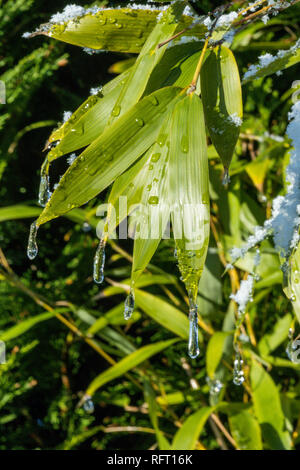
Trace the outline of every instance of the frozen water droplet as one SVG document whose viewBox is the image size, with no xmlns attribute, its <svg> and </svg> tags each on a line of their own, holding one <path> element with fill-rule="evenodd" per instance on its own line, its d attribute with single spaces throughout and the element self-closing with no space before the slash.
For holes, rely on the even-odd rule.
<svg viewBox="0 0 300 470">
<path fill-rule="evenodd" d="M 233 382 L 236 386 L 240 386 L 245 380 L 245 378 L 243 370 L 243 361 L 239 352 L 237 350 L 236 353 L 234 363 L 233 378 Z"/>
<path fill-rule="evenodd" d="M 188 352 L 189 356 L 193 359 L 197 357 L 199 355 L 200 351 L 198 344 L 198 319 L 197 306 L 194 302 L 194 301 L 190 299 L 189 321 L 189 333 Z"/>
<path fill-rule="evenodd" d="M 125 320 L 129 320 L 133 313 L 135 305 L 135 301 L 134 290 L 131 288 L 129 293 L 125 301 L 124 314 L 124 316 Z"/>
<path fill-rule="evenodd" d="M 139 118 L 136 118 L 135 121 L 138 126 L 138 127 L 142 127 L 144 126 L 144 122 L 143 119 Z"/>
<path fill-rule="evenodd" d="M 94 404 L 92 399 L 91 396 L 87 395 L 84 398 L 83 409 L 84 409 L 86 413 L 90 414 L 94 413 L 95 407 L 94 409 Z"/>
<path fill-rule="evenodd" d="M 84 232 L 88 232 L 90 231 L 92 227 L 91 226 L 88 222 L 84 222 L 82 226 L 83 233 Z"/>
<path fill-rule="evenodd" d="M 188 138 L 187 136 L 183 136 L 181 140 L 181 144 L 180 144 L 182 152 L 187 153 L 188 153 L 189 149 L 189 143 Z"/>
<path fill-rule="evenodd" d="M 210 394 L 213 398 L 213 396 L 217 396 L 220 392 L 224 385 L 220 380 L 216 379 L 213 380 L 208 377 L 207 376 L 206 381 L 210 388 Z"/>
<path fill-rule="evenodd" d="M 45 207 L 48 201 L 51 196 L 50 186 L 49 179 L 48 175 L 44 175 L 41 175 L 39 190 L 39 194 L 38 199 L 39 204 L 43 207 Z"/>
<path fill-rule="evenodd" d="M 166 134 L 160 134 L 160 136 L 158 138 L 157 142 L 160 147 L 164 146 L 166 142 L 168 135 Z"/>
<path fill-rule="evenodd" d="M 148 204 L 153 205 L 157 205 L 159 201 L 159 198 L 156 196 L 151 196 L 150 198 L 149 196 L 148 203 Z"/>
<path fill-rule="evenodd" d="M 39 227 L 36 223 L 37 222 L 33 222 L 30 227 L 30 231 L 29 236 L 27 250 L 27 255 L 30 260 L 32 260 L 36 257 L 38 252 L 38 248 L 36 240 L 37 235 L 37 231 Z"/>
<path fill-rule="evenodd" d="M 224 168 L 224 173 L 222 181 L 222 183 L 225 187 L 226 186 L 230 183 L 231 179 L 230 181 L 229 171 L 227 167 Z"/>
<path fill-rule="evenodd" d="M 93 273 L 93 278 L 95 283 L 100 284 L 103 282 L 104 278 L 105 255 L 105 251 L 106 241 L 103 239 L 101 239 L 97 248 L 96 253 L 94 258 Z"/>
<path fill-rule="evenodd" d="M 156 162 L 160 159 L 161 155 L 161 153 L 154 153 L 151 158 L 151 162 Z"/>
<path fill-rule="evenodd" d="M 153 104 L 155 106 L 156 106 L 160 103 L 159 102 L 156 96 L 150 96 L 149 99 L 152 105 Z"/>
<path fill-rule="evenodd" d="M 118 105 L 117 105 L 113 108 L 112 113 L 112 115 L 116 117 L 119 116 L 121 111 L 121 107 Z"/>
</svg>

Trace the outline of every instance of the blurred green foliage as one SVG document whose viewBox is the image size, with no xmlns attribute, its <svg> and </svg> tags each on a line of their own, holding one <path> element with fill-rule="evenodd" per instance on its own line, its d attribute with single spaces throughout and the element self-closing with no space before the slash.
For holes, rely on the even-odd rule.
<svg viewBox="0 0 300 470">
<path fill-rule="evenodd" d="M 0 366 L 0 449 L 148 449 L 154 446 L 166 448 L 173 442 L 173 448 L 221 448 L 262 449 L 299 448 L 300 366 L 289 361 L 285 352 L 293 308 L 282 292 L 278 258 L 270 242 L 264 242 L 260 275 L 262 280 L 257 283 L 254 299 L 249 306 L 243 345 L 247 378 L 245 388 L 232 385 L 232 331 L 234 327 L 234 304 L 228 300 L 232 289 L 229 275 L 221 277 L 224 268 L 216 248 L 226 251 L 251 233 L 255 224 L 261 224 L 269 214 L 272 199 L 284 190 L 284 169 L 288 161 L 288 142 L 271 136 L 284 136 L 292 94 L 291 85 L 297 77 L 298 65 L 287 70 L 280 76 L 274 75 L 248 84 L 243 88 L 245 118 L 232 166 L 232 181 L 228 191 L 221 186 L 222 167 L 214 149 L 210 147 L 211 210 L 218 238 L 212 236 L 198 301 L 201 318 L 201 357 L 194 361 L 187 359 L 185 339 L 180 339 L 166 349 L 101 387 L 93 396 L 94 413 L 78 405 L 90 382 L 109 367 L 107 356 L 118 363 L 142 347 L 173 339 L 178 333 L 167 321 L 168 310 L 171 325 L 174 316 L 187 311 L 182 285 L 175 279 L 174 243 L 168 240 L 162 242 L 148 269 L 156 278 L 154 284 L 146 275 L 142 276 L 136 313 L 127 325 L 122 318 L 124 293 L 120 287 L 131 276 L 128 255 L 132 248 L 130 240 L 113 243 L 107 249 L 106 277 L 108 281 L 101 292 L 92 281 L 92 263 L 97 241 L 95 234 L 96 219 L 89 219 L 89 212 L 100 202 L 94 200 L 78 211 L 76 221 L 64 219 L 47 224 L 40 233 L 39 256 L 34 262 L 27 259 L 26 250 L 29 222 L 12 214 L 1 219 L 1 209 L 18 204 L 36 207 L 42 151 L 50 130 L 62 118 L 64 110 L 76 110 L 92 88 L 112 79 L 107 69 L 113 64 L 129 57 L 114 53 L 89 56 L 77 48 L 39 37 L 29 41 L 21 38 L 22 33 L 48 20 L 49 16 L 65 6 L 63 1 L 23 0 L 0 2 L 0 77 L 7 85 L 7 105 L 1 105 L 0 126 L 0 240 L 2 265 L 6 260 L 13 271 L 0 276 L 0 331 L 3 335 L 10 329 L 54 308 L 55 317 L 39 322 L 7 341 L 7 363 Z M 266 25 L 259 21 L 241 31 L 234 41 L 233 49 L 242 73 L 263 51 L 275 51 L 294 40 L 299 34 L 300 7 L 287 10 Z M 218 396 L 210 393 L 207 375 L 223 382 L 224 386 Z M 250 256 L 240 261 L 238 273 L 241 278 L 252 269 L 253 260 Z M 67 166 L 62 158 L 55 166 L 53 179 L 58 179 Z M 196 3 L 199 14 L 213 8 L 210 0 Z M 221 420 L 231 438 L 216 430 L 216 420 Z M 78 334 L 78 330 L 92 335 L 93 347 Z M 61 315 L 74 327 L 72 332 L 59 320 Z M 86 232 L 85 220 L 90 222 L 91 230 Z"/>
</svg>

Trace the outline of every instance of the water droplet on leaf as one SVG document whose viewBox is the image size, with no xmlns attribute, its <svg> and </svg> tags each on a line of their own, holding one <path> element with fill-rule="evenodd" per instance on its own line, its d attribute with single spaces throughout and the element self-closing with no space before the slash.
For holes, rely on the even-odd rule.
<svg viewBox="0 0 300 470">
<path fill-rule="evenodd" d="M 157 153 L 153 154 L 151 158 L 151 162 L 157 162 L 160 158 L 161 154 L 160 153 Z"/>
<path fill-rule="evenodd" d="M 118 105 L 117 105 L 113 108 L 112 113 L 112 115 L 116 117 L 119 116 L 121 111 L 121 107 Z"/>
<path fill-rule="evenodd" d="M 136 117 L 135 121 L 138 126 L 138 127 L 142 127 L 144 126 L 144 122 L 143 119 L 137 118 Z"/>
<path fill-rule="evenodd" d="M 150 95 L 149 100 L 151 103 L 152 104 L 155 106 L 156 106 L 160 103 L 159 102 L 156 96 L 151 96 Z"/>
<path fill-rule="evenodd" d="M 183 136 L 181 140 L 181 144 L 180 144 L 182 152 L 187 153 L 188 153 L 189 149 L 189 143 L 188 138 L 187 136 Z"/>
<path fill-rule="evenodd" d="M 149 196 L 148 203 L 148 204 L 155 205 L 157 205 L 159 201 L 159 200 L 158 196 L 151 196 L 150 198 Z"/>
</svg>

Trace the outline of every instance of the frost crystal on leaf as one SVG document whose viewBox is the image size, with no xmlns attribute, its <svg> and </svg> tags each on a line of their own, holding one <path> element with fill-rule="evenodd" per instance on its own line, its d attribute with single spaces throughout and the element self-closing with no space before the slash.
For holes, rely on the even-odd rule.
<svg viewBox="0 0 300 470">
<path fill-rule="evenodd" d="M 63 116 L 63 123 L 66 123 L 70 118 L 72 114 L 72 112 L 68 111 L 64 111 Z"/>
<path fill-rule="evenodd" d="M 97 95 L 100 91 L 101 93 L 102 88 L 101 86 L 99 87 L 95 87 L 90 89 L 90 95 Z"/>
<path fill-rule="evenodd" d="M 230 12 L 232 13 L 225 14 L 221 16 L 218 20 L 216 24 L 216 28 L 230 26 L 234 20 L 238 17 L 238 13 L 236 12 Z"/>
<path fill-rule="evenodd" d="M 50 23 L 55 24 L 64 24 L 64 23 L 78 18 L 79 17 L 83 16 L 86 12 L 86 10 L 81 6 L 73 4 L 69 5 L 67 5 L 61 13 L 57 13 L 53 15 L 50 19 Z"/>
<path fill-rule="evenodd" d="M 212 21 L 210 17 L 206 17 L 204 21 L 203 20 L 203 24 L 208 28 L 206 29 L 210 29 L 211 25 L 212 25 Z"/>
<path fill-rule="evenodd" d="M 233 300 L 238 304 L 238 310 L 239 314 L 243 314 L 245 311 L 248 303 L 253 300 L 252 295 L 253 295 L 254 277 L 250 274 L 246 280 L 242 280 L 240 286 L 239 290 L 234 294 L 231 294 L 230 297 Z"/>
<path fill-rule="evenodd" d="M 263 23 L 266 24 L 267 24 L 268 20 L 269 22 L 270 17 L 268 15 L 264 15 L 262 18 Z"/>
<path fill-rule="evenodd" d="M 71 165 L 72 165 L 72 164 L 75 160 L 77 157 L 75 153 L 72 153 L 67 159 L 68 164 Z"/>
<path fill-rule="evenodd" d="M 236 31 L 232 29 L 230 30 L 223 36 L 223 40 L 227 42 L 228 44 L 232 44 L 233 40 L 235 36 L 236 32 Z"/>
<path fill-rule="evenodd" d="M 268 53 L 259 56 L 259 63 L 255 65 L 251 65 L 246 73 L 244 74 L 243 81 L 251 77 L 256 75 L 256 74 L 259 70 L 268 66 L 276 60 L 279 59 L 283 58 L 288 55 L 293 54 L 295 54 L 300 46 L 300 39 L 298 39 L 296 43 L 289 49 L 285 50 L 279 50 L 277 54 L 274 57 L 272 54 Z"/>
<path fill-rule="evenodd" d="M 228 121 L 232 123 L 236 126 L 238 127 L 241 126 L 243 121 L 242 120 L 237 114 L 238 113 L 234 113 L 234 114 L 229 115 L 227 119 Z"/>
</svg>

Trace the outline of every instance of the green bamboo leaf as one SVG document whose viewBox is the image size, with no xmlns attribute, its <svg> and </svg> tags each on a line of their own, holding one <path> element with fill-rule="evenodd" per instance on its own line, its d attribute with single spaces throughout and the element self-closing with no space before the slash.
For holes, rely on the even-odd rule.
<svg viewBox="0 0 300 470">
<path fill-rule="evenodd" d="M 108 9 L 100 10 L 94 14 L 85 12 L 74 21 L 68 21 L 63 24 L 48 24 L 48 30 L 46 34 L 61 41 L 78 46 L 95 49 L 103 49 L 117 52 L 136 53 L 140 52 L 142 46 L 155 25 L 157 16 L 160 11 L 141 10 L 125 9 Z"/>
<path fill-rule="evenodd" d="M 73 152 L 84 147 L 92 142 L 102 133 L 106 126 L 109 118 L 119 96 L 122 88 L 130 72 L 127 69 L 126 72 L 110 81 L 94 95 L 89 96 L 87 100 L 74 112 L 70 118 L 57 129 L 53 131 L 48 141 L 48 144 L 59 141 L 58 145 L 52 148 L 47 156 L 48 162 L 68 153 Z M 165 54 L 167 60 L 159 63 L 150 77 L 144 95 L 145 96 L 156 90 L 162 86 L 169 86 L 171 85 L 183 87 L 191 81 L 198 61 L 202 43 L 192 43 L 190 44 L 185 44 L 168 49 Z M 180 73 L 178 76 L 178 69 L 180 69 Z M 196 49 L 196 53 L 191 54 Z"/>
<path fill-rule="evenodd" d="M 189 324 L 187 316 L 179 310 L 164 300 L 147 292 L 136 289 L 135 295 L 135 299 L 137 306 L 158 323 L 175 334 L 184 339 L 187 339 L 189 335 Z M 202 339 L 200 333 L 200 342 Z"/>
<path fill-rule="evenodd" d="M 110 211 L 107 216 L 107 225 L 103 224 L 103 232 L 106 232 L 109 237 L 114 233 L 115 228 L 131 213 L 132 208 L 136 208 L 136 205 L 140 203 L 144 188 L 147 186 L 146 180 L 147 182 L 149 164 L 148 163 L 149 159 L 153 153 L 154 144 L 150 148 L 141 158 L 126 171 L 117 178 L 114 183 L 108 199 L 109 211 L 113 208 L 115 217 L 111 217 Z M 123 206 L 121 202 L 121 197 L 126 197 L 127 199 L 126 205 Z"/>
<path fill-rule="evenodd" d="M 165 86 L 170 86 L 172 85 L 184 88 L 191 82 L 203 47 L 203 42 L 193 41 L 194 42 L 185 43 L 178 45 L 174 45 L 166 49 L 164 54 L 153 70 L 151 74 L 144 93 L 144 96 L 151 93 L 160 87 Z"/>
<path fill-rule="evenodd" d="M 149 414 L 151 421 L 153 427 L 156 433 L 158 444 L 160 450 L 170 450 L 170 445 L 168 441 L 160 430 L 158 421 L 157 408 L 156 396 L 152 386 L 148 378 L 144 378 L 144 392 L 145 400 L 148 404 Z"/>
<path fill-rule="evenodd" d="M 221 360 L 225 345 L 227 338 L 230 333 L 226 332 L 216 332 L 210 339 L 207 347 L 206 354 L 206 368 L 208 376 L 213 379 L 216 370 Z"/>
<path fill-rule="evenodd" d="M 103 190 L 140 157 L 154 142 L 164 119 L 168 106 L 180 91 L 179 88 L 168 87 L 158 91 L 140 101 L 130 110 L 116 121 L 77 158 L 64 175 L 38 220 L 37 225 L 42 224 L 87 202 Z"/>
<path fill-rule="evenodd" d="M 0 333 L 0 340 L 6 342 L 16 338 L 16 337 L 20 336 L 29 330 L 37 324 L 46 320 L 50 319 L 54 317 L 56 312 L 52 311 L 54 312 L 49 312 L 37 315 L 33 317 L 23 321 L 12 327 L 2 333 Z"/>
<path fill-rule="evenodd" d="M 64 42 L 78 46 L 99 50 L 108 50 L 116 52 L 139 53 L 149 35 L 157 23 L 157 18 L 161 11 L 150 9 L 135 9 L 133 4 L 133 8 L 111 9 L 101 9 L 94 13 L 83 10 L 75 20 L 66 21 L 62 24 L 55 24 L 55 17 L 50 24 L 43 25 L 40 30 L 32 34 L 32 36 L 43 34 Z M 206 29 L 203 25 L 198 23 L 192 28 L 186 31 L 186 35 L 199 37 L 200 39 L 204 37 Z M 193 17 L 185 16 L 178 22 L 176 30 L 181 31 L 186 28 L 191 26 L 193 22 Z"/>
<path fill-rule="evenodd" d="M 281 405 L 279 392 L 271 377 L 257 361 L 253 360 L 252 363 L 250 378 L 251 377 L 252 394 L 255 414 L 261 427 L 263 438 L 270 448 L 274 450 L 287 450 L 291 448 L 291 440 L 288 432 L 284 430 L 285 420 Z"/>
<path fill-rule="evenodd" d="M 100 387 L 109 382 L 123 375 L 130 370 L 134 368 L 140 364 L 154 355 L 162 351 L 170 346 L 175 343 L 178 339 L 171 339 L 173 340 L 163 341 L 142 347 L 136 351 L 135 351 L 99 375 L 92 381 L 87 390 L 85 394 L 92 396 Z"/>
<path fill-rule="evenodd" d="M 250 82 L 258 78 L 262 78 L 280 71 L 288 68 L 296 64 L 300 61 L 300 41 L 298 40 L 290 49 L 286 50 L 281 50 L 274 56 L 268 53 L 263 55 L 259 57 L 259 63 L 255 65 L 250 66 L 248 71 L 245 74 L 243 78 L 243 84 Z"/>
<path fill-rule="evenodd" d="M 24 205 L 14 205 L 16 206 L 11 206 L 0 208 L 0 222 L 8 220 L 14 220 L 19 219 L 36 217 L 42 212 L 42 208 Z M 75 223 L 83 224 L 83 223 L 88 221 L 91 226 L 96 227 L 99 221 L 96 217 L 88 215 L 84 210 L 76 208 L 69 212 L 64 216 Z"/>
<path fill-rule="evenodd" d="M 207 420 L 213 411 L 214 411 L 214 407 L 202 407 L 200 410 L 193 414 L 184 422 L 182 426 L 177 432 L 173 440 L 172 446 L 172 450 L 194 450 L 198 439 L 204 427 Z"/>
<path fill-rule="evenodd" d="M 201 71 L 201 90 L 206 123 L 213 143 L 223 163 L 224 168 L 228 169 L 230 164 L 235 147 L 239 136 L 243 113 L 242 96 L 241 86 L 239 72 L 234 55 L 231 50 L 224 46 L 219 46 L 211 51 L 204 62 Z"/>
<path fill-rule="evenodd" d="M 128 77 L 129 71 L 126 72 L 112 80 L 102 88 L 101 88 L 94 94 L 90 95 L 78 109 L 72 114 L 70 118 L 51 134 L 48 141 L 50 143 L 59 141 L 58 145 L 51 149 L 47 156 L 48 161 L 54 160 L 67 153 L 75 151 L 88 145 L 101 135 L 105 128 L 112 110 L 114 106 L 122 88 L 124 80 Z"/>
<path fill-rule="evenodd" d="M 40 214 L 41 210 L 40 208 L 23 205 L 13 205 L 15 206 L 11 206 L 0 208 L 0 222 L 2 222 L 8 220 L 12 220 L 26 218 L 36 217 Z"/>
<path fill-rule="evenodd" d="M 229 416 L 229 422 L 232 435 L 241 450 L 262 450 L 263 446 L 261 436 L 261 430 L 259 424 L 256 419 L 253 415 L 249 410 L 245 410 L 235 413 Z"/>
<path fill-rule="evenodd" d="M 276 349 L 281 343 L 287 339 L 289 333 L 289 329 L 291 326 L 292 318 L 292 314 L 287 314 L 282 318 L 278 320 L 272 332 L 264 335 L 258 344 L 258 348 L 261 355 L 266 356 Z"/>
<path fill-rule="evenodd" d="M 134 286 L 139 277 L 147 266 L 156 250 L 159 244 L 169 219 L 170 209 L 168 202 L 168 186 L 166 177 L 170 145 L 169 138 L 170 134 L 171 112 L 171 108 L 167 117 L 162 127 L 156 143 L 153 146 L 146 165 L 144 168 L 145 177 L 143 180 L 143 186 L 140 201 L 140 210 L 136 222 L 139 231 L 135 235 L 132 270 L 131 279 Z"/>
<path fill-rule="evenodd" d="M 185 7 L 185 2 L 180 1 L 176 1 L 171 4 L 168 9 L 162 13 L 161 17 L 147 39 L 134 65 L 130 71 L 128 78 L 125 82 L 114 108 L 109 123 L 117 119 L 121 115 L 131 108 L 132 104 L 137 102 L 143 95 L 152 72 L 163 56 L 166 50 L 167 46 L 157 47 L 160 43 L 169 39 L 175 32 Z"/>
<path fill-rule="evenodd" d="M 157 402 L 162 406 L 176 405 L 181 404 L 187 402 L 193 402 L 196 398 L 199 392 L 197 391 L 186 391 L 182 392 L 176 392 L 162 395 L 157 397 Z"/>
<path fill-rule="evenodd" d="M 172 118 L 171 131 L 169 169 L 169 193 L 168 202 L 172 210 L 172 224 L 177 250 L 178 264 L 187 290 L 195 303 L 197 295 L 199 282 L 205 262 L 209 238 L 209 200 L 208 163 L 206 151 L 206 137 L 202 104 L 200 99 L 196 94 L 191 94 L 176 104 Z"/>
</svg>

